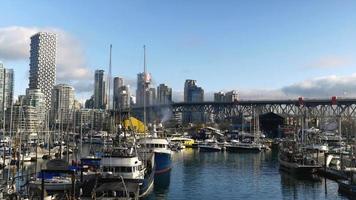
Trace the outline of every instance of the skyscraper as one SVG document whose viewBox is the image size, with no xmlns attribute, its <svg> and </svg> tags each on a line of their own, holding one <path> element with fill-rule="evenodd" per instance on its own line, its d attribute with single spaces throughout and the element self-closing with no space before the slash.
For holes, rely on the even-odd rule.
<svg viewBox="0 0 356 200">
<path fill-rule="evenodd" d="M 12 102 L 13 102 L 14 80 L 14 74 L 12 69 L 5 69 L 2 63 L 0 63 L 0 119 L 4 120 L 4 115 L 6 110 L 11 108 Z M 1 127 L 3 127 L 3 123 L 1 123 Z"/>
<path fill-rule="evenodd" d="M 107 108 L 107 104 L 106 87 L 105 78 L 104 74 L 104 70 L 97 70 L 95 71 L 94 92 L 94 108 L 99 109 L 105 109 Z"/>
<path fill-rule="evenodd" d="M 117 77 L 115 77 L 113 81 L 114 82 L 113 85 L 113 106 L 114 110 L 118 110 L 120 107 L 121 109 L 120 104 L 120 95 L 121 91 L 120 90 L 123 85 L 124 85 L 124 81 L 123 78 Z"/>
<path fill-rule="evenodd" d="M 137 74 L 137 81 L 136 98 L 136 105 L 141 106 L 143 106 L 144 102 L 144 98 L 143 96 L 145 91 L 144 87 L 145 89 L 144 73 L 141 73 Z"/>
<path fill-rule="evenodd" d="M 59 84 L 54 87 L 53 91 L 52 102 L 52 122 L 59 122 L 60 119 L 62 123 L 67 124 L 71 123 L 73 119 L 74 107 L 74 88 L 71 86 L 64 84 Z"/>
<path fill-rule="evenodd" d="M 167 86 L 164 84 L 160 84 L 157 88 L 157 103 L 160 104 L 170 104 L 172 101 L 172 89 Z"/>
<path fill-rule="evenodd" d="M 143 95 L 145 94 L 146 105 L 151 105 L 155 103 L 155 90 L 154 88 L 150 88 L 151 84 L 150 79 L 151 79 L 151 75 L 148 73 L 147 72 L 145 76 L 145 72 L 137 74 L 137 80 L 136 99 L 136 105 L 141 106 L 145 105 L 144 104 L 144 97 Z"/>
<path fill-rule="evenodd" d="M 189 79 L 185 81 L 184 94 L 184 102 L 203 102 L 204 100 L 204 90 L 196 85 L 196 80 L 189 80 Z M 185 112 L 183 116 L 183 123 L 196 122 L 198 123 L 203 122 L 204 118 L 204 113 L 198 112 Z"/>
<path fill-rule="evenodd" d="M 44 95 L 45 101 L 45 107 L 48 111 L 51 107 L 51 101 L 52 91 L 55 84 L 56 76 L 56 34 L 52 33 L 44 32 L 39 32 L 31 37 L 30 63 L 29 80 L 29 89 L 40 89 Z"/>
<path fill-rule="evenodd" d="M 129 85 L 123 85 L 125 86 L 121 86 L 119 91 L 120 91 L 118 102 L 119 108 L 122 109 L 126 109 L 130 107 L 130 92 Z"/>
<path fill-rule="evenodd" d="M 230 91 L 225 94 L 225 98 L 226 102 L 234 102 L 239 100 L 239 96 L 238 91 L 234 90 Z"/>
<path fill-rule="evenodd" d="M 214 93 L 214 102 L 225 102 L 226 97 L 225 99 L 225 93 L 221 91 L 220 92 Z"/>
</svg>

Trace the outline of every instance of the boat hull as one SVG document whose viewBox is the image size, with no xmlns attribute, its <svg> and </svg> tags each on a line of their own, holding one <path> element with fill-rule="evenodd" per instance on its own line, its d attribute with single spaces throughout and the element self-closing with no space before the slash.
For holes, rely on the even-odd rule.
<svg viewBox="0 0 356 200">
<path fill-rule="evenodd" d="M 172 161 L 171 154 L 169 153 L 155 152 L 155 174 L 159 174 L 169 172 L 172 166 Z"/>
<path fill-rule="evenodd" d="M 61 191 L 70 190 L 72 188 L 72 184 L 70 183 L 45 183 L 44 185 L 44 189 L 48 191 Z M 34 182 L 30 182 L 29 185 L 30 188 L 41 188 L 42 181 L 36 181 Z"/>
<path fill-rule="evenodd" d="M 142 185 L 140 186 L 139 193 L 139 197 L 144 197 L 148 195 L 152 191 L 154 183 L 154 174 L 156 173 L 152 172 L 151 173 L 147 175 L 143 181 Z"/>
<path fill-rule="evenodd" d="M 339 192 L 347 195 L 354 196 L 356 195 L 356 187 L 355 185 L 351 185 L 340 181 L 338 182 L 339 188 Z"/>
<path fill-rule="evenodd" d="M 199 151 L 204 152 L 220 152 L 221 150 L 221 148 L 211 147 L 204 146 L 200 146 L 199 149 Z"/>
<path fill-rule="evenodd" d="M 226 151 L 229 152 L 244 152 L 248 153 L 249 152 L 253 153 L 257 153 L 261 151 L 261 148 L 255 147 L 249 147 L 233 146 L 226 146 Z"/>
<path fill-rule="evenodd" d="M 280 159 L 279 160 L 280 170 L 282 170 L 292 174 L 305 175 L 309 175 L 317 173 L 321 166 L 317 165 L 300 165 L 296 163 L 292 163 L 284 161 Z"/>
</svg>

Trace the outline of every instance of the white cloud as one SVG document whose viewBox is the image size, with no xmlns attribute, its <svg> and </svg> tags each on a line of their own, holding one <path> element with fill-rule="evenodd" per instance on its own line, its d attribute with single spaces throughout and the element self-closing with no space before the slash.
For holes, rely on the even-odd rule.
<svg viewBox="0 0 356 200">
<path fill-rule="evenodd" d="M 356 95 L 356 74 L 353 74 L 345 76 L 334 76 L 336 75 L 331 76 L 321 77 L 296 83 L 292 85 L 284 87 L 280 90 L 287 95 L 295 95 L 307 97 L 311 97 L 328 98 L 332 96 L 336 96 L 355 97 Z"/>
<path fill-rule="evenodd" d="M 317 68 L 325 69 L 326 68 L 337 68 L 346 67 L 352 64 L 353 64 L 353 60 L 347 57 L 343 56 L 327 56 L 320 58 L 317 60 L 313 61 L 306 66 L 306 67 Z"/>
<path fill-rule="evenodd" d="M 30 52 L 30 37 L 36 33 L 42 31 L 55 32 L 58 38 L 57 43 L 57 83 L 67 83 L 72 84 L 85 81 L 92 80 L 92 72 L 88 69 L 82 46 L 79 41 L 79 40 L 67 32 L 60 29 L 52 28 L 24 27 L 15 26 L 0 28 L 0 58 L 7 61 L 24 60 L 29 60 Z M 82 90 L 78 87 L 77 92 L 85 92 L 88 90 Z M 81 87 L 85 89 L 89 87 Z"/>
</svg>

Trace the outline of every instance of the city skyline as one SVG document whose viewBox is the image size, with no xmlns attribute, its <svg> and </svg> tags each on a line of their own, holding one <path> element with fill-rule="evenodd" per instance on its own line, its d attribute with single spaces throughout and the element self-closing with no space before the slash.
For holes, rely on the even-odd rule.
<svg viewBox="0 0 356 200">
<path fill-rule="evenodd" d="M 155 1 L 148 5 L 143 1 L 125 2 L 109 2 L 110 7 L 96 2 L 87 5 L 88 10 L 98 8 L 98 17 L 89 24 L 85 20 L 90 12 L 74 12 L 84 2 L 68 3 L 45 2 L 39 6 L 23 2 L 14 3 L 6 0 L 2 6 L 7 10 L 13 10 L 4 15 L 0 22 L 0 60 L 8 67 L 15 70 L 15 96 L 24 94 L 24 88 L 20 87 L 27 84 L 29 65 L 29 37 L 40 31 L 54 31 L 58 36 L 58 64 L 57 83 L 66 83 L 74 86 L 81 101 L 90 98 L 94 82 L 92 78 L 96 69 L 103 69 L 107 71 L 109 59 L 108 46 L 113 43 L 113 75 L 125 78 L 127 84 L 135 91 L 135 75 L 142 71 L 143 62 L 142 53 L 142 45 L 147 44 L 147 61 L 148 70 L 152 75 L 156 87 L 162 82 L 173 88 L 173 99 L 182 100 L 185 79 L 194 79 L 204 89 L 208 99 L 213 100 L 213 92 L 238 90 L 242 99 L 251 98 L 295 98 L 299 96 L 328 98 L 332 96 L 356 96 L 356 75 L 354 69 L 355 36 L 356 30 L 351 26 L 356 17 L 354 13 L 355 3 L 338 4 L 332 1 L 324 1 L 321 7 L 317 2 L 291 3 L 276 1 L 266 4 L 247 3 L 228 1 L 224 4 L 209 2 L 186 2 L 179 5 Z M 30 8 L 36 10 L 41 9 L 45 12 L 33 12 L 30 20 L 27 14 L 17 15 L 21 12 Z M 216 8 L 223 15 L 210 14 Z M 65 15 L 55 12 L 55 9 L 65 10 Z M 130 11 L 135 9 L 141 15 L 135 16 Z M 44 14 L 49 18 L 38 21 Z M 280 11 L 278 18 L 273 12 Z M 254 12 L 262 14 L 255 17 Z M 68 17 L 74 20 L 65 21 Z M 140 34 L 141 30 L 147 34 Z M 154 27 L 167 27 L 158 29 Z"/>
</svg>

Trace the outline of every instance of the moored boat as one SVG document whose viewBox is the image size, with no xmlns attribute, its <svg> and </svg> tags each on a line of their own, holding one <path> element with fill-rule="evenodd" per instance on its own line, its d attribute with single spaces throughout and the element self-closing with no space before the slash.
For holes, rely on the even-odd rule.
<svg viewBox="0 0 356 200">
<path fill-rule="evenodd" d="M 143 138 L 139 140 L 139 143 L 141 147 L 140 150 L 143 152 L 152 152 L 156 155 L 154 155 L 155 159 L 155 173 L 157 174 L 164 173 L 170 170 L 172 166 L 172 160 L 171 156 L 172 152 L 168 145 L 169 145 L 168 140 L 164 138 L 150 137 L 146 137 L 148 138 Z"/>
<path fill-rule="evenodd" d="M 215 140 L 206 140 L 205 143 L 200 145 L 199 147 L 199 151 L 202 152 L 220 152 L 222 149 L 217 143 Z"/>
</svg>

